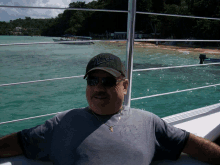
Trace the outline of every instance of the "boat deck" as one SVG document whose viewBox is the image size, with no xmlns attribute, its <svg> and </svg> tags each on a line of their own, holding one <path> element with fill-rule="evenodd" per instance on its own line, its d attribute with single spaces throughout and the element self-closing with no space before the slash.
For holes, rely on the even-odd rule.
<svg viewBox="0 0 220 165">
<path fill-rule="evenodd" d="M 163 118 L 165 121 L 181 129 L 187 130 L 187 131 L 192 133 L 198 136 L 208 139 L 212 141 L 216 140 L 220 134 L 220 103 L 212 105 L 201 108 L 200 108 L 186 112 L 181 113 Z"/>
</svg>

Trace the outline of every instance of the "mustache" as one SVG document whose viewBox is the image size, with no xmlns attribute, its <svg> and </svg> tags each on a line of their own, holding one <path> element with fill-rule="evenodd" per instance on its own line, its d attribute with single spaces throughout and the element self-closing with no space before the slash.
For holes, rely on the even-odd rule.
<svg viewBox="0 0 220 165">
<path fill-rule="evenodd" d="M 101 96 L 107 96 L 109 95 L 105 92 L 96 92 L 94 93 L 93 93 L 91 97 L 94 98 L 92 97 Z"/>
</svg>

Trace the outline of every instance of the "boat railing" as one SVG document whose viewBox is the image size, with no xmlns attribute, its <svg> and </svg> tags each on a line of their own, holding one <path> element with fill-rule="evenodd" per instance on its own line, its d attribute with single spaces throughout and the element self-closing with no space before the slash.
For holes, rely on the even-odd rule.
<svg viewBox="0 0 220 165">
<path fill-rule="evenodd" d="M 149 98 L 161 96 L 173 94 L 184 92 L 191 91 L 195 90 L 202 89 L 206 88 L 219 86 L 220 84 L 215 84 L 211 85 L 205 86 L 200 87 L 187 89 L 174 91 L 172 92 L 170 92 L 158 94 L 147 96 L 135 98 L 131 98 L 131 102 L 133 100 L 137 100 Z M 43 117 L 55 115 L 59 113 L 62 113 L 60 112 L 55 112 L 57 113 L 53 113 L 42 115 L 36 116 L 25 118 L 15 120 L 3 122 L 0 122 L 0 125 L 5 124 L 16 122 L 21 121 L 32 119 Z"/>
<path fill-rule="evenodd" d="M 127 41 L 127 60 L 126 65 L 127 63 L 128 78 L 131 84 L 132 84 L 131 79 L 132 81 L 132 72 L 148 71 L 153 70 L 173 69 L 177 68 L 192 67 L 196 66 L 215 65 L 220 65 L 217 63 L 212 63 L 200 65 L 199 64 L 191 65 L 187 65 L 167 67 L 150 68 L 144 69 L 140 69 L 132 70 L 133 66 L 133 50 L 134 42 L 149 41 L 153 41 L 157 42 L 161 41 L 165 41 L 169 42 L 170 41 L 181 42 L 185 41 L 190 42 L 220 42 L 220 40 L 197 40 L 185 39 L 187 40 L 181 39 L 134 39 L 135 25 L 135 15 L 138 14 L 144 14 L 162 16 L 179 17 L 199 19 L 220 20 L 220 18 L 201 17 L 193 16 L 180 15 L 170 14 L 155 13 L 147 12 L 142 12 L 136 11 L 136 0 L 129 0 L 129 6 L 128 11 L 120 10 L 95 9 L 73 8 L 46 7 L 21 6 L 16 6 L 0 5 L 0 7 L 12 8 L 43 9 L 58 9 L 69 10 L 88 11 L 111 12 L 115 12 L 128 13 L 127 39 L 123 40 L 91 40 L 93 42 L 117 41 Z M 133 100 L 143 99 L 147 98 L 160 96 L 172 94 L 189 91 L 211 87 L 215 87 L 220 85 L 220 84 L 212 84 L 214 85 L 205 86 L 194 88 L 187 89 L 174 91 L 172 92 L 157 94 L 149 96 L 135 98 L 131 98 L 131 91 L 130 91 L 126 97 L 125 102 L 126 105 L 130 106 L 130 101 Z M 6 86 L 17 85 L 32 83 L 51 81 L 83 77 L 83 75 L 78 75 L 80 76 L 75 76 L 56 78 L 46 79 L 42 80 L 38 80 L 23 82 L 12 83 L 6 84 L 0 84 L 0 87 Z M 1 122 L 0 125 L 15 122 L 27 120 L 37 118 L 54 115 L 61 112 L 55 112 L 57 113 L 53 113 L 26 118 L 14 120 L 11 121 Z M 59 42 L 34 42 L 32 43 L 18 43 L 4 44 L 0 44 L 0 46 L 26 45 L 41 44 L 59 44 Z M 69 42 L 77 42 L 75 41 L 66 41 Z M 84 42 L 88 42 L 89 40 L 88 40 Z M 131 89 L 131 85 L 130 84 L 130 89 Z"/>
<path fill-rule="evenodd" d="M 0 44 L 0 46 L 14 46 L 16 45 L 21 46 L 28 45 L 43 44 L 56 44 L 65 43 L 69 43 L 84 42 L 89 42 L 87 41 L 96 42 L 100 42 L 115 41 L 117 42 L 122 41 L 128 41 L 125 39 L 118 39 L 116 40 L 92 40 L 78 41 L 69 41 L 55 42 L 38 42 L 24 43 L 18 43 L 4 44 Z"/>
<path fill-rule="evenodd" d="M 0 44 L 0 46 L 11 46 L 20 45 L 20 46 L 40 44 L 55 44 L 66 43 L 64 42 L 68 43 L 83 42 L 89 42 L 87 41 L 96 42 L 106 42 L 113 41 L 118 42 L 123 41 L 127 41 L 127 39 L 119 39 L 103 40 L 105 39 L 101 40 L 88 40 L 88 39 L 84 41 L 83 40 L 81 41 L 70 41 L 54 42 L 39 42 L 23 43 L 16 43 L 4 44 Z M 220 42 L 220 40 L 200 40 L 184 39 L 134 39 L 134 42 L 141 42 L 145 41 L 152 42 Z"/>
<path fill-rule="evenodd" d="M 195 67 L 199 67 L 209 65 L 220 65 L 220 63 L 209 63 L 207 64 L 199 65 L 201 64 L 188 65 L 182 65 L 178 66 L 164 67 L 151 68 L 143 69 L 136 69 L 132 71 L 134 72 L 146 71 L 159 70 L 171 69 L 180 68 Z M 56 78 L 47 79 L 39 80 L 35 80 L 23 82 L 10 83 L 6 84 L 0 84 L 0 87 L 7 86 L 18 85 L 25 84 L 34 83 L 43 82 L 50 81 L 61 80 L 66 79 L 79 78 L 84 77 L 84 75 L 81 75 L 77 76 L 64 77 Z"/>
<path fill-rule="evenodd" d="M 113 12 L 128 13 L 128 11 L 126 10 L 116 10 L 100 9 L 94 9 L 78 8 L 68 8 L 52 7 L 43 7 L 37 6 L 39 7 L 29 6 L 18 6 L 14 5 L 16 6 L 4 5 L 0 5 L 0 7 L 9 8 L 21 8 L 26 9 L 24 8 L 29 9 L 44 9 L 48 10 L 49 9 L 66 10 L 70 10 L 85 11 L 91 11 L 108 12 Z M 192 16 L 176 14 L 172 14 L 158 13 L 148 12 L 144 12 L 136 11 L 136 14 L 144 14 L 148 15 L 165 16 L 172 17 L 189 18 L 197 19 L 214 20 L 219 20 L 220 22 L 220 18 L 205 17 L 197 16 Z"/>
</svg>

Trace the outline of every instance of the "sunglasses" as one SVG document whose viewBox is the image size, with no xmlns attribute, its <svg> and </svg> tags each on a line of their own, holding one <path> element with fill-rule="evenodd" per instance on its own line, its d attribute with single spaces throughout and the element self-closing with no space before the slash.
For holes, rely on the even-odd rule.
<svg viewBox="0 0 220 165">
<path fill-rule="evenodd" d="M 103 77 L 105 78 L 101 78 L 102 85 L 106 87 L 111 87 L 116 86 L 116 83 L 119 82 L 123 81 L 125 79 L 121 79 L 117 80 L 115 78 L 111 77 Z M 98 85 L 99 81 L 99 77 L 88 77 L 87 80 L 87 85 L 91 86 L 95 86 Z"/>
</svg>

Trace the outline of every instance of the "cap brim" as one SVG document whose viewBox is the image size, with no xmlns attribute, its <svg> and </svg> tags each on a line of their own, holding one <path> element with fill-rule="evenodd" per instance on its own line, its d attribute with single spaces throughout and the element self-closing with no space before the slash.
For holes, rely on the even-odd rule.
<svg viewBox="0 0 220 165">
<path fill-rule="evenodd" d="M 84 80 L 87 76 L 89 72 L 90 73 L 92 71 L 97 70 L 101 70 L 105 71 L 109 73 L 115 77 L 118 77 L 122 74 L 120 72 L 114 69 L 106 67 L 97 67 L 95 68 L 94 68 L 88 71 L 84 77 Z"/>
</svg>

